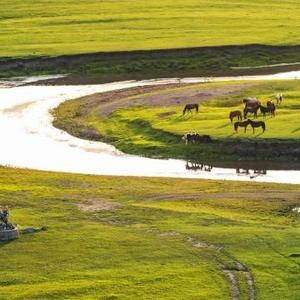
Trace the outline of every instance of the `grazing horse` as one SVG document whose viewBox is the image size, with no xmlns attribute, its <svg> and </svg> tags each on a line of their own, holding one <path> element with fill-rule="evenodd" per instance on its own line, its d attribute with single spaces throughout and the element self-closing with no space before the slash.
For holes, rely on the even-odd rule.
<svg viewBox="0 0 300 300">
<path fill-rule="evenodd" d="M 275 96 L 275 97 L 277 104 L 278 105 L 282 103 L 283 97 L 282 93 L 278 94 Z"/>
<path fill-rule="evenodd" d="M 259 100 L 257 98 L 253 98 L 249 97 L 248 98 L 244 98 L 243 101 L 244 106 L 245 104 L 245 108 L 255 108 L 259 106 L 260 104 Z"/>
<path fill-rule="evenodd" d="M 191 143 L 211 143 L 212 141 L 211 137 L 208 135 L 199 135 L 198 133 L 194 133 L 188 133 L 183 135 L 182 140 L 184 140 L 186 144 Z"/>
<path fill-rule="evenodd" d="M 185 115 L 186 111 L 187 112 L 191 113 L 194 108 L 198 114 L 199 110 L 199 104 L 186 104 L 183 111 L 183 115 Z"/>
<path fill-rule="evenodd" d="M 231 113 L 230 111 L 229 118 L 232 124 L 233 119 L 236 117 L 239 119 L 237 120 L 242 120 L 242 115 L 241 111 L 232 111 Z"/>
<path fill-rule="evenodd" d="M 265 132 L 266 128 L 265 122 L 261 121 L 253 121 L 249 119 L 248 120 L 249 124 L 252 126 L 253 132 L 253 133 L 255 132 L 255 128 L 262 127 L 263 133 Z"/>
<path fill-rule="evenodd" d="M 259 108 L 259 106 L 255 107 L 245 107 L 243 113 L 244 111 L 244 119 L 248 118 L 247 117 L 247 114 L 250 113 L 252 113 L 254 116 L 254 118 L 257 118 L 257 112 Z"/>
<path fill-rule="evenodd" d="M 238 132 L 238 127 L 244 127 L 244 132 L 246 132 L 247 128 L 247 127 L 249 124 L 249 119 L 246 121 L 242 121 L 244 122 L 239 121 L 234 123 L 234 128 L 235 132 Z"/>
<path fill-rule="evenodd" d="M 270 104 L 266 107 L 265 107 L 261 105 L 259 107 L 261 112 L 264 118 L 265 117 L 266 117 L 267 114 L 271 114 L 270 115 L 275 117 L 275 112 L 276 108 L 274 104 L 272 104 L 274 103 Z"/>
</svg>

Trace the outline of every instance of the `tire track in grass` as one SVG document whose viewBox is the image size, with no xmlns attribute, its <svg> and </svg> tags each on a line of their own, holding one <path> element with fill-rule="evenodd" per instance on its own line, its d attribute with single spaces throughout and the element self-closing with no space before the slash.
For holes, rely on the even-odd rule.
<svg viewBox="0 0 300 300">
<path fill-rule="evenodd" d="M 207 242 L 198 240 L 191 237 L 189 237 L 185 240 L 189 243 L 194 247 L 199 248 L 204 248 L 209 249 L 214 251 L 216 261 L 218 261 L 224 275 L 230 284 L 231 300 L 240 300 L 243 296 L 243 299 L 246 298 L 250 300 L 256 300 L 256 290 L 255 285 L 254 278 L 250 270 L 243 264 L 235 258 L 225 252 L 223 248 L 212 244 L 208 244 Z M 238 274 L 240 274 L 247 286 L 247 294 L 244 293 L 240 286 L 239 278 Z M 235 266 L 231 268 L 227 266 L 226 261 L 229 261 Z"/>
</svg>

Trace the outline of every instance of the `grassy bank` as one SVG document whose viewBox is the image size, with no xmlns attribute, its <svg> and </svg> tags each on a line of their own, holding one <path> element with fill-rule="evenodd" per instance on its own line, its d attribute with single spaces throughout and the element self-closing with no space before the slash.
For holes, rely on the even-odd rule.
<svg viewBox="0 0 300 300">
<path fill-rule="evenodd" d="M 49 56 L 33 58 L 4 58 L 0 59 L 0 77 L 6 78 L 16 76 L 38 75 L 45 74 L 69 74 L 68 78 L 52 81 L 52 83 L 59 84 L 77 84 L 107 82 L 135 79 L 141 79 L 165 77 L 186 77 L 244 75 L 259 74 L 266 74 L 291 71 L 299 69 L 300 64 L 292 64 L 300 61 L 300 46 L 283 46 L 246 45 L 244 46 L 233 46 L 211 47 L 145 51 L 103 53 L 72 55 L 66 55 L 54 57 Z M 290 63 L 291 65 L 275 66 L 282 63 Z M 273 67 L 250 68 L 257 66 L 269 66 Z"/>
<path fill-rule="evenodd" d="M 47 225 L 47 231 L 22 236 L 19 240 L 0 244 L 1 256 L 0 292 L 3 299 L 117 299 L 230 299 L 230 282 L 223 271 L 231 272 L 237 279 L 241 299 L 248 299 L 249 287 L 243 274 L 247 272 L 253 276 L 257 299 L 296 299 L 300 298 L 299 281 L 299 216 L 291 209 L 299 204 L 300 190 L 298 186 L 225 182 L 218 181 L 105 177 L 50 173 L 27 170 L 0 168 L 0 205 L 12 205 L 11 219 L 22 227 Z M 97 205 L 98 211 L 83 211 L 78 208 L 79 203 Z M 245 270 L 241 272 L 239 264 L 243 265 Z"/>
<path fill-rule="evenodd" d="M 212 94 L 212 88 L 216 89 L 232 85 L 232 83 L 203 84 L 186 87 L 180 87 L 118 99 L 116 107 L 121 107 L 110 114 L 106 117 L 101 114 L 108 104 L 103 104 L 100 98 L 86 101 L 83 99 L 68 101 L 59 106 L 54 112 L 55 118 L 54 125 L 82 138 L 104 140 L 112 143 L 121 150 L 129 153 L 160 157 L 177 157 L 191 159 L 221 161 L 240 160 L 257 160 L 294 161 L 299 159 L 300 146 L 299 141 L 300 136 L 299 125 L 297 121 L 299 113 L 299 81 L 274 82 L 254 83 L 253 87 L 245 87 L 239 91 L 201 103 L 201 96 L 208 92 Z M 264 134 L 257 128 L 255 135 L 249 127 L 246 135 L 241 129 L 236 135 L 228 117 L 230 111 L 244 109 L 240 101 L 246 96 L 258 96 L 264 104 L 267 99 L 273 99 L 276 92 L 284 92 L 284 101 L 277 109 L 275 118 L 267 117 L 265 121 L 267 129 Z M 147 99 L 159 98 L 167 94 L 171 97 L 178 99 L 186 97 L 177 93 L 188 89 L 199 93 L 199 97 L 192 100 L 194 102 L 200 102 L 200 113 L 182 116 L 183 104 L 165 106 L 162 98 L 160 106 L 156 107 L 147 107 Z M 210 135 L 215 142 L 211 144 L 192 145 L 186 146 L 181 140 L 181 135 L 192 131 Z M 143 105 L 139 104 L 139 100 L 143 100 Z M 126 107 L 121 103 L 125 101 Z"/>
</svg>

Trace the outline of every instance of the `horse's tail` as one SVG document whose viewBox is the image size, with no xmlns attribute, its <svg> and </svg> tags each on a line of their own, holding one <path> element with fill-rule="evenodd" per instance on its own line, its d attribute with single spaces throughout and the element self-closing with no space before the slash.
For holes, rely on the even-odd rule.
<svg viewBox="0 0 300 300">
<path fill-rule="evenodd" d="M 183 115 L 185 115 L 187 108 L 187 106 L 185 106 L 183 111 Z"/>
<path fill-rule="evenodd" d="M 199 111 L 199 104 L 197 104 L 195 106 L 197 114 Z"/>
</svg>

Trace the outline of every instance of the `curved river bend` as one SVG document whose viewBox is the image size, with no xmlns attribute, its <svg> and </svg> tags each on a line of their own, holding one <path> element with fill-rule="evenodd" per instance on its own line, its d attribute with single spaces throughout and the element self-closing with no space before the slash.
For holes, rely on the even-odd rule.
<svg viewBox="0 0 300 300">
<path fill-rule="evenodd" d="M 249 173 L 243 170 L 237 174 L 236 169 L 224 168 L 213 168 L 197 165 L 187 166 L 185 161 L 172 159 L 151 159 L 122 153 L 110 145 L 99 142 L 91 142 L 79 139 L 53 127 L 52 120 L 49 110 L 56 107 L 63 101 L 84 96 L 95 93 L 104 92 L 125 88 L 157 84 L 202 82 L 213 81 L 251 80 L 300 79 L 300 71 L 271 75 L 238 77 L 167 79 L 140 81 L 131 81 L 97 85 L 67 86 L 19 86 L 20 82 L 0 85 L 0 137 L 1 141 L 0 164 L 8 166 L 43 170 L 102 175 L 139 176 L 195 178 L 237 180 L 249 180 L 266 182 L 289 183 L 300 183 L 300 171 L 283 170 L 262 172 L 253 170 Z"/>
</svg>

